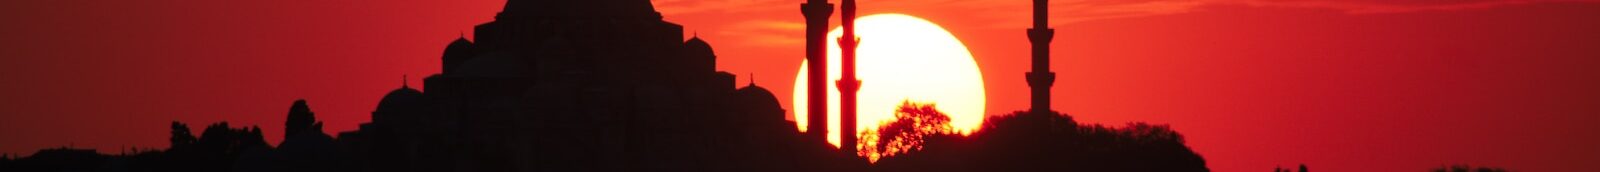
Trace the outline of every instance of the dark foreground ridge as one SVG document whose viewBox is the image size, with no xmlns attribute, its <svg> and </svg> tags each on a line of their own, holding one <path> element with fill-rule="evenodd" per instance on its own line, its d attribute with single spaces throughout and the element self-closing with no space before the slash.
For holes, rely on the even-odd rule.
<svg viewBox="0 0 1600 172">
<path fill-rule="evenodd" d="M 42 150 L 26 158 L 0 157 L 0 171 L 159 171 L 164 172 L 273 171 L 297 172 L 334 171 L 364 172 L 369 171 L 908 171 L 1208 171 L 1202 158 L 1185 146 L 1179 134 L 1162 125 L 1135 124 L 1122 128 L 1078 124 L 1066 115 L 1053 112 L 1023 112 L 990 118 L 982 129 L 969 136 L 948 134 L 927 137 L 924 148 L 885 158 L 875 164 L 797 131 L 771 92 L 753 84 L 737 88 L 734 75 L 716 70 L 716 56 L 708 42 L 695 37 L 684 41 L 682 26 L 664 21 L 648 0 L 509 0 L 495 21 L 477 26 L 475 42 L 464 37 L 446 45 L 441 73 L 425 78 L 425 91 L 403 85 L 383 97 L 368 123 L 356 130 L 332 135 L 324 133 L 311 108 L 302 100 L 292 103 L 286 119 L 285 139 L 275 147 L 265 142 L 259 127 L 231 126 L 224 122 L 208 126 L 196 137 L 185 123 L 172 122 L 171 145 L 167 149 L 108 155 L 89 150 L 66 148 Z"/>
</svg>

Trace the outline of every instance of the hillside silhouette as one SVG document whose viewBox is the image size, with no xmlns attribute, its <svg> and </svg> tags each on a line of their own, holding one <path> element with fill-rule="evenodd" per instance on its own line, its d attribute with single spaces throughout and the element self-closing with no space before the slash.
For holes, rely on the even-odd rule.
<svg viewBox="0 0 1600 172">
<path fill-rule="evenodd" d="M 474 40 L 464 36 L 446 44 L 440 60 L 441 72 L 424 78 L 425 89 L 414 89 L 406 82 L 384 95 L 370 115 L 372 120 L 353 131 L 328 134 L 305 99 L 292 101 L 284 117 L 284 139 L 275 146 L 266 142 L 259 126 L 232 126 L 225 122 L 208 125 L 198 135 L 184 122 L 172 122 L 169 148 L 106 155 L 90 150 L 65 147 L 40 151 L 26 157 L 0 157 L 0 171 L 114 171 L 193 172 L 243 171 L 260 172 L 293 171 L 391 172 L 398 171 L 960 171 L 1208 171 L 1202 158 L 1185 146 L 1181 135 L 1165 126 L 1137 123 L 1121 128 L 1079 124 L 1069 116 L 1041 108 L 988 118 L 984 127 L 967 136 L 948 132 L 948 118 L 931 106 L 906 105 L 905 121 L 893 122 L 875 132 L 890 145 L 871 145 L 894 153 L 874 163 L 852 151 L 833 146 L 816 134 L 799 132 L 771 91 L 754 84 L 735 86 L 736 75 L 716 70 L 717 56 L 708 42 L 697 37 L 683 38 L 683 26 L 664 21 L 648 0 L 597 0 L 587 1 L 509 0 L 494 21 L 476 26 Z M 1053 72 L 1030 73 L 1031 84 L 1053 80 Z M 832 5 L 813 4 L 809 7 L 828 7 Z"/>
</svg>

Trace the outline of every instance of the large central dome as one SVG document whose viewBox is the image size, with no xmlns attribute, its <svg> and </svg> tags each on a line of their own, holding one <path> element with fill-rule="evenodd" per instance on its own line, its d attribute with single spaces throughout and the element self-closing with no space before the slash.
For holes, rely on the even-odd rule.
<svg viewBox="0 0 1600 172">
<path fill-rule="evenodd" d="M 650 17 L 659 18 L 660 16 L 654 9 L 652 3 L 648 0 L 508 0 L 501 14 L 502 17 L 510 16 L 521 17 L 525 16 L 530 17 L 549 17 L 553 16 L 560 17 Z"/>
</svg>

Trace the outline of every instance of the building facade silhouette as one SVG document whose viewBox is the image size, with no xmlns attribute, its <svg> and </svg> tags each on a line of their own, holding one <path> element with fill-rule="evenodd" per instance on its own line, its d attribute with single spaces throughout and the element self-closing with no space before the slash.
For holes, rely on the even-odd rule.
<svg viewBox="0 0 1600 172">
<path fill-rule="evenodd" d="M 682 26 L 664 21 L 648 0 L 599 0 L 587 1 L 509 0 L 494 21 L 475 27 L 476 40 L 468 40 L 465 35 L 447 45 L 441 59 L 443 72 L 424 78 L 424 90 L 403 86 L 387 94 L 372 113 L 372 122 L 361 125 L 359 130 L 340 134 L 341 149 L 351 155 L 352 171 L 625 171 L 730 170 L 745 171 L 789 167 L 780 163 L 795 156 L 775 151 L 792 149 L 800 136 L 771 92 L 753 84 L 736 89 L 734 74 L 715 70 L 717 57 L 709 43 L 697 37 L 685 41 Z"/>
</svg>

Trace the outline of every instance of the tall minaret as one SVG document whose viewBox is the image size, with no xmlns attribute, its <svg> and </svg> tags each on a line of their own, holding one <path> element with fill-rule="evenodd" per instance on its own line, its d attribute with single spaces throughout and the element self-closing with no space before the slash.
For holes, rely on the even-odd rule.
<svg viewBox="0 0 1600 172">
<path fill-rule="evenodd" d="M 841 97 L 840 108 L 841 112 L 840 141 L 841 148 L 845 153 L 854 154 L 857 152 L 857 130 L 856 128 L 857 104 L 856 100 L 861 81 L 856 78 L 856 50 L 860 39 L 855 35 L 854 22 L 856 17 L 855 0 L 842 0 L 841 7 L 841 17 L 843 30 L 843 34 L 838 41 L 841 51 L 842 75 L 840 80 L 836 81 Z"/>
<path fill-rule="evenodd" d="M 826 140 L 827 132 L 827 110 L 826 106 L 827 100 L 826 75 L 826 44 L 825 40 L 829 18 L 833 10 L 833 5 L 824 0 L 810 0 L 800 5 L 807 24 L 806 33 L 806 57 L 808 61 L 807 95 L 808 114 L 807 134 L 816 139 Z"/>
<path fill-rule="evenodd" d="M 1027 30 L 1029 39 L 1032 44 L 1032 71 L 1026 73 L 1026 77 L 1032 92 L 1031 97 L 1031 107 L 1030 111 L 1036 114 L 1051 112 L 1050 103 L 1051 88 L 1055 79 L 1055 73 L 1051 72 L 1049 68 L 1049 62 L 1050 52 L 1049 45 L 1053 37 L 1054 30 L 1048 27 L 1048 0 L 1034 0 L 1033 23 L 1033 28 Z"/>
</svg>

